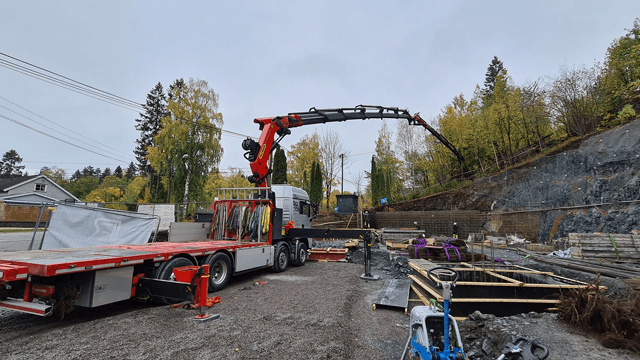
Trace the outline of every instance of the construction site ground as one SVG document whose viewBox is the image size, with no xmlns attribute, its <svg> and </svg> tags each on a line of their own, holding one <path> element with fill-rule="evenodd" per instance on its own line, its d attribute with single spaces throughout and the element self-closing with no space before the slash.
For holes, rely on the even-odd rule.
<svg viewBox="0 0 640 360">
<path fill-rule="evenodd" d="M 381 276 L 380 281 L 365 281 L 359 278 L 364 271 L 362 247 L 348 256 L 352 262 L 308 262 L 304 267 L 291 267 L 284 273 L 258 271 L 234 277 L 227 288 L 212 295 L 220 296 L 222 301 L 206 311 L 212 314 L 221 314 L 219 319 L 201 323 L 193 320 L 198 311 L 132 302 L 123 302 L 94 309 L 77 309 L 62 320 L 55 317 L 44 318 L 0 310 L 0 359 L 84 359 L 89 358 L 114 359 L 399 359 L 409 335 L 409 318 L 402 309 L 378 307 L 374 312 L 372 308 L 385 279 L 407 276 L 403 262 L 392 261 L 386 249 L 373 249 L 372 273 Z M 538 314 L 532 313 L 500 318 L 491 315 L 475 314 L 460 324 L 465 348 L 474 359 L 496 359 L 503 345 L 513 334 L 535 338 L 550 349 L 550 359 L 635 359 L 640 357 L 627 351 L 605 348 L 590 335 L 564 325 L 555 314 Z M 422 304 L 413 298 L 409 303 L 410 307 Z"/>
</svg>

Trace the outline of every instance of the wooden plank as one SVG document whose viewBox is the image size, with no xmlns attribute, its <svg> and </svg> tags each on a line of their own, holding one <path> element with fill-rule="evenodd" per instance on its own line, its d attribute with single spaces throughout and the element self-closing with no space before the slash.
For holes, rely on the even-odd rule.
<svg viewBox="0 0 640 360">
<path fill-rule="evenodd" d="M 510 282 L 519 286 L 522 286 L 526 283 L 501 275 L 500 275 L 491 271 L 487 270 L 484 272 L 489 275 L 497 277 L 506 281 Z"/>
<path fill-rule="evenodd" d="M 414 263 L 413 264 L 411 259 L 408 264 L 415 270 L 426 278 L 428 278 L 428 275 L 426 270 L 422 268 L 418 265 Z M 433 277 L 434 281 L 439 283 L 443 282 L 441 280 L 434 276 Z"/>
<path fill-rule="evenodd" d="M 413 275 L 409 275 L 408 277 L 433 296 L 436 300 L 441 301 L 442 301 L 442 298 L 440 294 L 434 290 L 428 285 L 421 281 L 420 279 Z"/>
<path fill-rule="evenodd" d="M 588 284 L 582 285 L 576 285 L 554 284 L 531 284 L 525 283 L 521 286 L 513 283 L 506 283 L 484 282 L 472 282 L 460 281 L 456 282 L 456 286 L 481 286 L 504 287 L 512 287 L 535 288 L 541 288 L 564 289 L 582 289 Z"/>
<path fill-rule="evenodd" d="M 417 295 L 424 305 L 429 305 L 429 299 L 427 299 L 425 295 L 418 289 L 418 287 L 412 284 L 411 283 L 411 288 Z"/>
<path fill-rule="evenodd" d="M 486 302 L 493 303 L 546 303 L 553 304 L 560 303 L 560 300 L 538 299 L 505 299 L 483 298 L 455 298 L 455 297 L 451 299 L 451 302 L 462 303 Z"/>
</svg>

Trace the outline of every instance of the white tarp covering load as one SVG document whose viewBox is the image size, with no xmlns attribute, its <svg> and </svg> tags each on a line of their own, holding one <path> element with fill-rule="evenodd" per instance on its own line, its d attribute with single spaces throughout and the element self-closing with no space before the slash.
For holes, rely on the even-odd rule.
<svg viewBox="0 0 640 360">
<path fill-rule="evenodd" d="M 90 208 L 70 205 L 58 205 L 53 214 L 41 248 L 46 249 L 72 248 L 81 247 L 129 244 L 140 244 L 147 243 L 153 230 L 154 221 L 158 218 L 149 215 L 105 209 Z"/>
<path fill-rule="evenodd" d="M 149 204 L 147 205 L 138 205 L 137 213 L 140 213 L 152 215 L 158 215 L 160 218 L 160 222 L 159 231 L 168 231 L 170 227 L 170 223 L 175 221 L 175 204 Z M 153 229 L 155 230 L 158 224 L 156 219 Z"/>
</svg>

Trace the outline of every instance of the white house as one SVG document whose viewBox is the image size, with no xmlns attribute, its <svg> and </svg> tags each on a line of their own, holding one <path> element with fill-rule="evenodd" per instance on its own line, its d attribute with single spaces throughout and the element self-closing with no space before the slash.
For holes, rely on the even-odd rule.
<svg viewBox="0 0 640 360">
<path fill-rule="evenodd" d="M 7 202 L 42 203 L 61 202 L 73 203 L 81 201 L 79 199 L 44 175 L 35 175 L 31 176 L 24 176 L 4 177 L 0 178 L 0 200 Z"/>
</svg>

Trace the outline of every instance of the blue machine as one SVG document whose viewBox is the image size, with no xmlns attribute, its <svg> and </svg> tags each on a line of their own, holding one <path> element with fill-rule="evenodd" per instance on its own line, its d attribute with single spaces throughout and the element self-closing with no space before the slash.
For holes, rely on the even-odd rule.
<svg viewBox="0 0 640 360">
<path fill-rule="evenodd" d="M 442 289 L 442 297 L 444 302 L 443 311 L 435 305 L 414 307 L 411 312 L 410 321 L 410 335 L 401 359 L 408 353 L 410 359 L 432 360 L 464 360 L 465 356 L 458 326 L 456 321 L 449 313 L 450 300 L 452 295 L 451 291 L 459 277 L 459 272 L 446 267 L 437 267 L 428 270 L 427 274 L 429 279 L 436 284 L 437 288 Z M 453 281 L 449 282 L 440 280 L 441 276 L 453 276 Z M 451 343 L 450 335 L 455 335 L 455 344 Z M 432 276 L 432 271 L 438 279 L 437 282 Z"/>
</svg>

